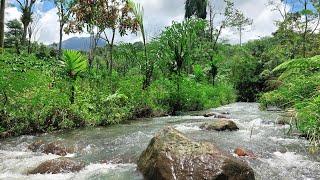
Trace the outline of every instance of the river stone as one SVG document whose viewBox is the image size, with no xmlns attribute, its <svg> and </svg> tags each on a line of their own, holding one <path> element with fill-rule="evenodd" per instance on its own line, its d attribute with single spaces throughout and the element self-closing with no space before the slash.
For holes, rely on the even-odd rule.
<svg viewBox="0 0 320 180">
<path fill-rule="evenodd" d="M 229 119 L 229 117 L 225 115 L 228 115 L 226 114 L 222 114 L 221 112 L 221 114 L 214 112 L 209 112 L 207 113 L 206 113 L 202 116 L 207 117 L 219 118 L 224 119 Z"/>
<path fill-rule="evenodd" d="M 56 159 L 46 161 L 42 163 L 36 168 L 33 170 L 28 173 L 30 174 L 55 174 L 64 173 L 77 172 L 84 168 L 84 164 L 81 162 L 76 161 L 70 158 L 61 157 Z"/>
<path fill-rule="evenodd" d="M 239 147 L 235 149 L 234 153 L 239 156 L 247 156 L 252 158 L 256 158 L 256 156 L 252 151 L 244 149 L 244 148 Z"/>
<path fill-rule="evenodd" d="M 213 112 L 209 112 L 207 113 L 206 113 L 202 116 L 207 117 L 215 117 L 217 114 Z"/>
<path fill-rule="evenodd" d="M 223 131 L 228 130 L 232 131 L 237 130 L 239 129 L 235 123 L 233 121 L 225 119 L 217 119 L 219 120 L 214 120 L 214 121 L 209 123 L 205 123 L 200 126 L 200 128 L 206 130 L 210 130 Z"/>
<path fill-rule="evenodd" d="M 239 156 L 247 156 L 247 154 L 246 150 L 245 150 L 242 148 L 236 148 L 234 152 L 236 154 Z"/>
<path fill-rule="evenodd" d="M 74 148 L 66 146 L 66 145 L 59 141 L 55 141 L 57 142 L 52 142 L 45 145 L 43 151 L 43 153 L 49 154 L 53 154 L 62 156 L 66 156 L 68 153 L 72 153 L 74 152 Z"/>
<path fill-rule="evenodd" d="M 253 170 L 244 162 L 222 151 L 212 144 L 211 143 L 203 142 L 198 143 L 191 140 L 180 132 L 168 126 L 156 134 L 145 151 L 140 155 L 138 162 L 138 168 L 147 180 L 156 179 L 160 180 L 183 179 L 211 179 L 216 180 L 220 179 L 239 180 L 253 180 L 255 179 Z"/>
<path fill-rule="evenodd" d="M 57 141 L 48 143 L 46 143 L 42 140 L 38 140 L 29 145 L 28 148 L 29 149 L 34 152 L 38 152 L 39 151 L 46 154 L 53 154 L 61 156 L 65 156 L 69 153 L 74 153 L 74 149 L 73 147 L 69 147 L 62 142 L 61 141 Z"/>
</svg>

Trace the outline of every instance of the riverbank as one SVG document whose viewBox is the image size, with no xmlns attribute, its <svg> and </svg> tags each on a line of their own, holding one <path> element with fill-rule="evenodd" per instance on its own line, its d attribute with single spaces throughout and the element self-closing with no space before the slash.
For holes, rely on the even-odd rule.
<svg viewBox="0 0 320 180">
<path fill-rule="evenodd" d="M 217 82 L 215 86 L 204 81 L 198 81 L 193 77 L 185 75 L 180 78 L 179 92 L 176 88 L 176 82 L 171 78 L 162 76 L 155 79 L 153 81 L 147 89 L 142 89 L 143 76 L 139 69 L 133 69 L 127 77 L 115 72 L 111 76 L 107 76 L 107 69 L 86 71 L 74 79 L 70 79 L 64 65 L 53 57 L 40 58 L 35 54 L 19 54 L 11 53 L 6 51 L 0 57 L 0 108 L 0 133 L 2 137 L 8 137 L 29 134 L 45 133 L 60 130 L 66 130 L 92 126 L 107 126 L 121 123 L 126 120 L 147 117 L 157 116 L 163 114 L 174 114 L 179 111 L 187 111 L 200 110 L 223 105 L 235 102 L 236 98 L 236 94 L 234 89 L 231 84 L 221 82 Z"/>
</svg>

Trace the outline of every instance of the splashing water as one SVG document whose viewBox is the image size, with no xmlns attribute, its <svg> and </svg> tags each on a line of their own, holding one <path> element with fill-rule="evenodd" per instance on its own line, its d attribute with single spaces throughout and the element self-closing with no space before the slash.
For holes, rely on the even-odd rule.
<svg viewBox="0 0 320 180">
<path fill-rule="evenodd" d="M 273 179 L 288 179 L 292 180 L 309 179 L 320 179 L 320 163 L 319 155 L 312 155 L 308 154 L 308 143 L 305 139 L 289 136 L 285 134 L 289 127 L 287 126 L 279 126 L 274 123 L 279 116 L 279 112 L 263 112 L 258 109 L 258 104 L 252 103 L 237 103 L 211 110 L 218 112 L 228 112 L 240 129 L 239 131 L 229 132 L 218 132 L 202 131 L 199 127 L 202 123 L 213 121 L 213 118 L 207 118 L 200 116 L 186 116 L 158 118 L 136 121 L 129 124 L 120 125 L 104 128 L 90 128 L 82 129 L 66 132 L 60 132 L 45 134 L 38 137 L 34 136 L 23 136 L 0 141 L 0 179 L 28 180 L 64 179 L 107 179 L 124 180 L 131 179 L 136 180 L 144 178 L 137 170 L 136 162 L 140 154 L 147 146 L 154 134 L 162 128 L 169 125 L 184 133 L 189 137 L 198 141 L 206 141 L 214 143 L 224 150 L 232 154 L 235 148 L 240 147 L 253 151 L 257 158 L 244 158 L 255 171 L 256 179 L 268 180 Z M 27 175 L 27 172 L 43 162 L 47 160 L 58 158 L 59 156 L 32 152 L 27 149 L 28 145 L 37 140 L 54 141 L 59 140 L 76 147 L 77 151 L 73 154 L 67 156 L 83 161 L 86 165 L 84 169 L 77 173 L 34 175 Z"/>
</svg>

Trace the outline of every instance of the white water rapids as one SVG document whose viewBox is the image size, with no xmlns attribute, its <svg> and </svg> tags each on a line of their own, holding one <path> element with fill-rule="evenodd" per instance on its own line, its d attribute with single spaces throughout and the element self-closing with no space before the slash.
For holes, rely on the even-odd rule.
<svg viewBox="0 0 320 180">
<path fill-rule="evenodd" d="M 154 134 L 162 128 L 169 125 L 184 133 L 189 137 L 197 141 L 208 141 L 216 144 L 222 149 L 232 154 L 235 148 L 240 147 L 253 151 L 257 158 L 251 158 L 247 157 L 243 158 L 254 169 L 255 173 L 256 179 L 269 180 L 315 180 L 320 179 L 320 160 L 319 155 L 312 155 L 308 153 L 308 141 L 298 137 L 285 135 L 290 126 L 281 126 L 274 123 L 279 116 L 279 112 L 263 112 L 258 109 L 258 104 L 252 103 L 237 103 L 211 110 L 219 112 L 229 112 L 231 117 L 241 130 L 233 132 L 217 132 L 203 131 L 198 127 L 204 122 L 212 121 L 212 118 L 205 118 L 201 116 L 187 116 L 156 118 L 133 122 L 130 124 L 119 125 L 105 128 L 89 128 L 76 130 L 65 132 L 59 132 L 44 134 L 40 136 L 23 136 L 0 140 L 0 179 L 27 180 L 60 180 L 75 180 L 96 179 L 127 180 L 144 179 L 138 171 L 135 163 L 140 154 L 147 146 Z M 28 171 L 45 161 L 60 157 L 56 155 L 48 155 L 40 153 L 35 153 L 28 150 L 28 145 L 33 142 L 40 139 L 48 142 L 60 140 L 74 146 L 79 150 L 75 153 L 67 156 L 83 161 L 86 165 L 84 169 L 77 173 L 34 175 L 27 175 Z M 101 163 L 102 161 L 110 163 Z"/>
</svg>

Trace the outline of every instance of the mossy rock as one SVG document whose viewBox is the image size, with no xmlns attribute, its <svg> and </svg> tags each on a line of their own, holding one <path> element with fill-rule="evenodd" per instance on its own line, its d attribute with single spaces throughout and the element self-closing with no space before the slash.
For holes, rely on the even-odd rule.
<svg viewBox="0 0 320 180">
<path fill-rule="evenodd" d="M 202 124 L 200 127 L 202 129 L 212 131 L 210 130 L 223 131 L 227 130 L 234 131 L 239 129 L 236 124 L 232 121 L 227 119 L 219 119 L 217 120 L 212 121 L 214 122 L 206 123 Z"/>
<path fill-rule="evenodd" d="M 64 173 L 77 172 L 84 168 L 84 164 L 81 162 L 76 161 L 70 158 L 61 157 L 56 159 L 46 161 L 42 163 L 37 167 L 33 170 L 28 173 L 29 174 L 57 174 Z"/>
<path fill-rule="evenodd" d="M 255 179 L 253 170 L 244 162 L 222 151 L 213 144 L 205 142 L 198 143 L 189 139 L 180 132 L 168 126 L 156 134 L 145 151 L 141 155 L 138 161 L 138 168 L 147 180 L 156 179 L 162 180 L 181 179 L 219 179 L 242 180 L 251 180 Z"/>
<path fill-rule="evenodd" d="M 69 153 L 73 153 L 75 152 L 75 148 L 71 146 L 69 146 L 64 143 L 60 141 L 56 141 L 48 143 L 45 142 L 41 140 L 38 140 L 29 145 L 28 148 L 29 149 L 34 152 L 41 152 L 47 154 L 53 154 L 61 156 L 65 156 Z"/>
</svg>

